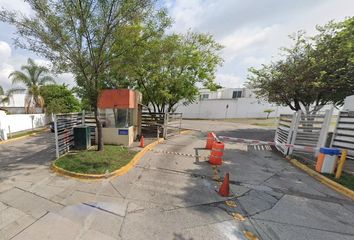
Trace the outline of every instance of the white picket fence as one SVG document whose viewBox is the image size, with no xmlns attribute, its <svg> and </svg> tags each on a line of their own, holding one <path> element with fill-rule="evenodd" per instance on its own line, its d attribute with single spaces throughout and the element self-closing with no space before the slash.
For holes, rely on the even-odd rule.
<svg viewBox="0 0 354 240">
<path fill-rule="evenodd" d="M 50 122 L 50 117 L 48 117 L 44 114 L 11 114 L 7 115 L 4 111 L 0 111 L 0 140 L 7 140 L 8 136 L 11 136 L 11 134 L 22 131 L 35 129 L 41 127 L 43 127 Z"/>
</svg>

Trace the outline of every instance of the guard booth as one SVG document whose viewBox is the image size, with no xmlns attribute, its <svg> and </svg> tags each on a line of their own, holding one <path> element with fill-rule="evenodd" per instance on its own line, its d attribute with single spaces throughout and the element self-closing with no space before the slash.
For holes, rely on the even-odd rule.
<svg viewBox="0 0 354 240">
<path fill-rule="evenodd" d="M 142 94 L 138 91 L 127 89 L 106 89 L 101 92 L 98 103 L 98 108 L 103 124 L 102 134 L 104 144 L 120 145 L 129 146 L 141 135 L 141 115 L 142 107 L 141 103 L 142 99 Z"/>
</svg>

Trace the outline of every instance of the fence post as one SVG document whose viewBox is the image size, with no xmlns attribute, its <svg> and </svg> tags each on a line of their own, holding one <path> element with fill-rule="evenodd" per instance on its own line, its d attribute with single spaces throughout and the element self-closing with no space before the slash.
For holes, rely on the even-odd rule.
<svg viewBox="0 0 354 240">
<path fill-rule="evenodd" d="M 317 144 L 317 148 L 318 148 L 315 153 L 315 156 L 317 156 L 319 151 L 318 149 L 325 146 L 327 139 L 329 129 L 332 115 L 333 113 L 333 106 L 330 110 L 326 110 L 325 112 L 324 123 L 323 121 L 322 127 L 320 131 L 319 139 Z"/>
<path fill-rule="evenodd" d="M 163 136 L 165 140 L 167 138 L 168 128 L 167 130 L 169 118 L 168 113 L 165 113 L 164 116 L 164 123 Z"/>
<path fill-rule="evenodd" d="M 58 138 L 58 134 L 57 119 L 57 115 L 54 115 L 54 125 L 55 137 L 56 153 L 56 157 L 58 160 L 59 156 L 59 147 Z"/>
<path fill-rule="evenodd" d="M 291 124 L 291 128 L 290 128 L 288 137 L 287 142 L 288 144 L 292 144 L 292 146 L 295 142 L 296 137 L 298 130 L 299 123 L 301 118 L 301 114 L 302 114 L 301 110 L 300 110 L 295 113 L 294 112 L 293 118 Z M 286 156 L 287 155 L 291 155 L 293 151 L 293 147 L 288 147 Z"/>
<path fill-rule="evenodd" d="M 82 113 L 82 125 L 85 125 L 85 110 L 83 110 Z"/>
<path fill-rule="evenodd" d="M 181 132 L 182 126 L 181 128 L 182 122 L 182 113 L 180 113 L 180 119 L 179 130 L 179 134 L 181 134 Z"/>
</svg>

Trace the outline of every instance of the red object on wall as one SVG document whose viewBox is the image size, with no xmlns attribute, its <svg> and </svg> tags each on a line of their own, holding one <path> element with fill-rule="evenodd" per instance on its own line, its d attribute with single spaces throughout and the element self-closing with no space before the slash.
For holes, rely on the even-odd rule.
<svg viewBox="0 0 354 240">
<path fill-rule="evenodd" d="M 124 109 L 131 108 L 135 108 L 137 107 L 136 100 L 136 92 L 132 90 L 128 89 L 106 89 L 101 92 L 98 103 L 98 108 L 103 109 L 107 108 Z"/>
</svg>

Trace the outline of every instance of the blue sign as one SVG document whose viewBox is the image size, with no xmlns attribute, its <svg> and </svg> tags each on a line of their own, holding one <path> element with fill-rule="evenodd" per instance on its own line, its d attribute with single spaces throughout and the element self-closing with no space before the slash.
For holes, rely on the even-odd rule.
<svg viewBox="0 0 354 240">
<path fill-rule="evenodd" d="M 128 135 L 128 129 L 118 129 L 118 135 Z"/>
</svg>

